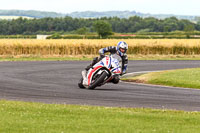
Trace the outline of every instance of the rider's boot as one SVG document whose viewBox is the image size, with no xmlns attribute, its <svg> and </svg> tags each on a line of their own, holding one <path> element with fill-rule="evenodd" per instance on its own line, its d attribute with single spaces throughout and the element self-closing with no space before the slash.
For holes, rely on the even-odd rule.
<svg viewBox="0 0 200 133">
<path fill-rule="evenodd" d="M 87 76 L 87 72 L 88 71 L 84 70 L 82 72 L 83 81 L 83 85 L 87 85 L 86 86 L 88 85 Z"/>
</svg>

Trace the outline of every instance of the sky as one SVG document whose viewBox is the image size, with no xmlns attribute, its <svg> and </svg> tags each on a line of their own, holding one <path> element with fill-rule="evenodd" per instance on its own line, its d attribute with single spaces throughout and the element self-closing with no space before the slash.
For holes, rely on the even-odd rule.
<svg viewBox="0 0 200 133">
<path fill-rule="evenodd" d="M 122 11 L 134 11 L 143 13 L 160 14 L 165 14 L 186 15 L 191 15 L 200 16 L 200 0 L 1 0 L 0 9 L 10 9 L 29 10 L 50 11 L 61 13 L 69 13 L 77 11 L 117 11 L 115 10 Z"/>
</svg>

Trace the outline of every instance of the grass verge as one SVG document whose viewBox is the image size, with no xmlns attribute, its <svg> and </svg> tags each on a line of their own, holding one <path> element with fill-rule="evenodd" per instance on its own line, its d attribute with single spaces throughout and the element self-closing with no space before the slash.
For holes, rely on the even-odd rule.
<svg viewBox="0 0 200 133">
<path fill-rule="evenodd" d="M 49 56 L 31 55 L 27 55 L 15 56 L 11 56 L 7 55 L 9 56 L 0 56 L 0 61 L 57 61 L 74 60 L 92 60 L 93 58 L 99 56 L 97 55 L 86 55 L 64 56 L 56 56 L 58 55 L 53 56 Z M 131 60 L 200 60 L 200 55 L 128 55 L 130 61 Z"/>
<path fill-rule="evenodd" d="M 30 55 L 27 55 L 23 56 L 6 56 L 0 57 L 0 61 L 64 61 L 68 60 L 66 61 L 70 60 L 74 61 L 85 60 L 92 60 L 93 58 L 93 56 L 84 56 L 80 55 L 74 56 L 38 56 Z"/>
<path fill-rule="evenodd" d="M 198 133 L 200 130 L 200 112 L 195 112 L 173 111 L 167 110 L 145 109 L 124 108 L 102 107 L 81 106 L 75 105 L 68 105 L 46 104 L 36 103 L 7 101 L 1 100 L 0 103 L 0 132 L 5 133 L 15 132 L 16 133 L 37 133 L 35 132 L 44 133 L 82 133 L 112 133 L 110 132 L 119 133 L 124 132 L 128 133 L 139 132 L 147 133 L 152 132 L 160 132 L 165 133 L 174 132 L 189 133 L 187 132 Z"/>
<path fill-rule="evenodd" d="M 125 78 L 121 80 L 132 82 L 139 82 L 151 84 L 162 85 L 177 87 L 191 88 L 195 88 L 200 89 L 200 68 L 193 68 L 191 69 L 185 69 L 171 70 L 167 71 L 155 72 L 144 74 L 139 76 L 126 78 Z"/>
</svg>

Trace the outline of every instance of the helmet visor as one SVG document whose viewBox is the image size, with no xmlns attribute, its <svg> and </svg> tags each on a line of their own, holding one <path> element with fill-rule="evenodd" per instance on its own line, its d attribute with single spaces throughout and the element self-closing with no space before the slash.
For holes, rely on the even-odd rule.
<svg viewBox="0 0 200 133">
<path fill-rule="evenodd" d="M 121 48 L 119 49 L 122 53 L 126 53 L 126 49 L 125 48 Z"/>
</svg>

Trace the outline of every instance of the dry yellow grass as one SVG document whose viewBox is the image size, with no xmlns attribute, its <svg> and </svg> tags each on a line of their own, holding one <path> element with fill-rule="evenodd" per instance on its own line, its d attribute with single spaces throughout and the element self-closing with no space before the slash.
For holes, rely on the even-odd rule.
<svg viewBox="0 0 200 133">
<path fill-rule="evenodd" d="M 119 41 L 125 41 L 129 44 L 129 48 L 128 53 L 131 54 L 152 55 L 152 54 L 165 55 L 171 54 L 172 55 L 176 55 L 180 54 L 185 55 L 195 55 L 200 54 L 200 40 L 196 39 L 141 39 L 132 39 L 120 40 L 116 39 L 96 40 L 91 40 L 83 39 L 85 40 L 77 39 L 54 40 L 45 40 L 23 39 L 0 39 L 0 55 L 14 55 L 12 56 L 21 55 L 64 55 L 94 55 L 98 54 L 98 50 L 101 48 L 108 46 L 116 46 Z"/>
</svg>

